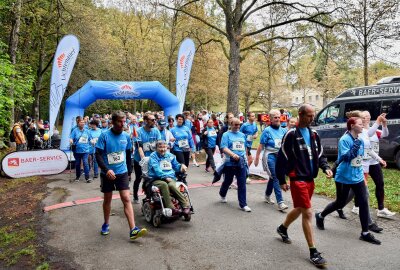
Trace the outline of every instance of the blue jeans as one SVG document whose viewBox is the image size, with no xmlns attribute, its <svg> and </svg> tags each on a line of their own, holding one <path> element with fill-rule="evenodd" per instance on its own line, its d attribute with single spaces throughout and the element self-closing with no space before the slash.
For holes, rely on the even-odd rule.
<svg viewBox="0 0 400 270">
<path fill-rule="evenodd" d="M 232 183 L 235 175 L 237 179 L 238 193 L 239 206 L 242 208 L 246 206 L 247 206 L 246 195 L 246 179 L 247 175 L 246 168 L 242 168 L 235 166 L 225 166 L 224 171 L 225 177 L 220 189 L 219 193 L 221 197 L 226 197 L 229 187 Z"/>
<path fill-rule="evenodd" d="M 89 168 L 88 157 L 89 153 L 75 153 L 75 162 L 76 176 L 77 180 L 80 176 L 81 174 L 81 170 L 80 166 L 82 160 L 83 161 L 85 177 L 85 179 L 89 179 Z"/>
<path fill-rule="evenodd" d="M 265 193 L 266 197 L 271 195 L 273 190 L 274 190 L 277 202 L 278 203 L 280 203 L 284 201 L 282 196 L 282 192 L 279 183 L 279 181 L 276 176 L 275 169 L 277 155 L 273 154 L 269 154 L 268 157 L 268 161 L 267 161 L 269 169 L 271 173 L 271 179 L 268 181 Z"/>
<path fill-rule="evenodd" d="M 93 169 L 95 177 L 96 176 L 98 176 L 98 165 L 97 161 L 95 157 L 95 154 L 90 154 L 90 156 L 92 160 L 93 164 Z M 91 169 L 91 164 L 89 164 L 89 172 Z"/>
</svg>

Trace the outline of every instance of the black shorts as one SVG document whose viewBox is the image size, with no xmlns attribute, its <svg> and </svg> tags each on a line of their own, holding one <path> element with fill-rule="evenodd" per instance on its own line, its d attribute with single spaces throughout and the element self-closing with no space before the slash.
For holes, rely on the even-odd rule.
<svg viewBox="0 0 400 270">
<path fill-rule="evenodd" d="M 247 156 L 251 156 L 251 147 L 246 147 L 246 150 Z"/>
<path fill-rule="evenodd" d="M 116 174 L 116 179 L 114 180 L 109 180 L 105 174 L 101 173 L 100 175 L 101 185 L 100 183 L 101 191 L 101 192 L 106 193 L 111 192 L 116 190 L 118 191 L 125 190 L 129 190 L 129 181 L 128 172 L 121 174 Z"/>
</svg>

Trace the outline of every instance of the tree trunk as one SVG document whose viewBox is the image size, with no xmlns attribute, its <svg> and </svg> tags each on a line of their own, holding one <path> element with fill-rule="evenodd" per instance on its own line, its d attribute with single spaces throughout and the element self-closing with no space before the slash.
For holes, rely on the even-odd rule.
<svg viewBox="0 0 400 270">
<path fill-rule="evenodd" d="M 16 63 L 17 51 L 19 39 L 19 35 L 20 29 L 21 18 L 22 0 L 16 0 L 16 1 L 13 8 L 11 12 L 12 22 L 12 24 L 9 39 L 9 50 L 10 60 L 11 64 L 15 65 Z M 14 106 L 13 106 L 9 109 L 11 109 L 10 122 L 10 126 L 12 126 L 14 121 L 16 121 L 15 117 L 15 113 Z M 14 89 L 10 87 L 9 91 L 10 97 L 13 101 L 14 103 Z"/>
<path fill-rule="evenodd" d="M 168 83 L 169 91 L 174 92 L 176 93 L 176 89 L 173 85 L 174 79 L 174 52 L 176 44 L 176 36 L 177 28 L 176 30 L 177 25 L 178 11 L 174 13 L 173 21 L 171 27 L 171 36 L 169 52 L 168 59 Z M 175 91 L 172 90 L 175 89 Z"/>
<path fill-rule="evenodd" d="M 34 95 L 35 99 L 33 105 L 34 118 L 38 120 L 40 115 L 39 111 L 40 99 L 40 94 L 43 78 L 43 69 L 45 54 L 45 38 L 42 37 L 40 41 L 39 61 L 38 63 L 36 80 L 34 84 Z"/>
<path fill-rule="evenodd" d="M 368 54 L 368 42 L 367 38 L 369 34 L 368 35 L 367 29 L 368 25 L 367 27 L 367 1 L 365 0 L 363 2 L 363 25 L 364 23 L 363 29 L 364 33 L 363 34 L 363 46 L 364 74 L 364 83 L 366 87 L 368 84 L 368 58 L 367 60 Z"/>
<path fill-rule="evenodd" d="M 235 116 L 239 116 L 239 89 L 240 67 L 240 41 L 233 39 L 235 38 L 230 38 L 230 48 L 229 67 L 228 74 L 229 72 L 228 87 L 227 108 L 227 112 L 232 112 Z"/>
<path fill-rule="evenodd" d="M 367 86 L 368 84 L 368 57 L 367 59 L 368 55 L 368 50 L 367 46 L 363 46 L 363 50 L 364 64 L 364 85 Z"/>
</svg>

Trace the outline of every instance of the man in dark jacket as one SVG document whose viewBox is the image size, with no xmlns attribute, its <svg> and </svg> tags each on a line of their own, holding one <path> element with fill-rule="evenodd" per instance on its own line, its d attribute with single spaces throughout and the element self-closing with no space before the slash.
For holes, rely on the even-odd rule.
<svg viewBox="0 0 400 270">
<path fill-rule="evenodd" d="M 297 127 L 289 130 L 283 138 L 281 150 L 279 151 L 275 170 L 281 186 L 282 190 L 286 191 L 290 189 L 286 183 L 285 174 L 290 177 L 290 188 L 293 201 L 294 209 L 289 212 L 284 222 L 278 227 L 277 232 L 282 238 L 283 242 L 290 244 L 291 240 L 288 235 L 287 230 L 290 224 L 302 214 L 302 223 L 303 229 L 310 251 L 310 260 L 315 266 L 320 267 L 324 266 L 328 263 L 320 254 L 315 247 L 312 226 L 312 218 L 311 199 L 314 189 L 314 180 L 317 176 L 320 167 L 329 179 L 332 177 L 332 172 L 324 155 L 319 136 L 316 131 L 311 130 L 309 126 L 313 120 L 315 115 L 315 109 L 310 105 L 305 104 L 300 107 L 298 111 L 299 115 L 299 122 Z"/>
</svg>

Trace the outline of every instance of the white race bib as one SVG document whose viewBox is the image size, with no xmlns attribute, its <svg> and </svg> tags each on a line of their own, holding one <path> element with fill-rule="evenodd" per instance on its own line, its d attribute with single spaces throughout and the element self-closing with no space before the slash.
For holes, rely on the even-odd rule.
<svg viewBox="0 0 400 270">
<path fill-rule="evenodd" d="M 232 150 L 237 151 L 245 151 L 245 147 L 244 142 L 239 141 L 236 141 L 232 142 Z"/>
<path fill-rule="evenodd" d="M 92 144 L 95 145 L 97 143 L 98 139 L 99 138 L 93 138 L 91 141 Z"/>
<path fill-rule="evenodd" d="M 363 158 L 365 160 L 367 160 L 371 158 L 370 153 L 371 149 L 364 149 L 364 153 Z"/>
<path fill-rule="evenodd" d="M 218 136 L 217 135 L 217 134 L 215 130 L 212 130 L 208 132 L 210 137 Z"/>
<path fill-rule="evenodd" d="M 123 151 L 119 152 L 115 152 L 107 154 L 108 164 L 112 165 L 117 164 L 119 164 L 125 161 L 125 154 L 124 156 Z"/>
<path fill-rule="evenodd" d="M 172 165 L 170 161 L 168 160 L 161 160 L 159 165 L 160 165 L 161 170 L 166 171 L 172 170 Z"/>
<path fill-rule="evenodd" d="M 178 146 L 181 148 L 189 148 L 189 144 L 187 139 L 183 139 L 178 141 Z"/>
<path fill-rule="evenodd" d="M 373 151 L 379 155 L 379 142 L 371 142 L 371 147 Z"/>
<path fill-rule="evenodd" d="M 88 142 L 88 138 L 83 136 L 82 135 L 79 139 L 78 143 L 87 144 Z"/>
<path fill-rule="evenodd" d="M 282 139 L 274 139 L 275 146 L 273 147 L 277 148 L 281 148 Z"/>
<path fill-rule="evenodd" d="M 247 135 L 247 139 L 245 139 L 249 142 L 253 141 L 253 135 Z"/>
<path fill-rule="evenodd" d="M 351 160 L 351 166 L 354 167 L 358 167 L 362 166 L 362 157 L 360 156 L 359 156 L 355 157 L 355 158 Z"/>
</svg>

